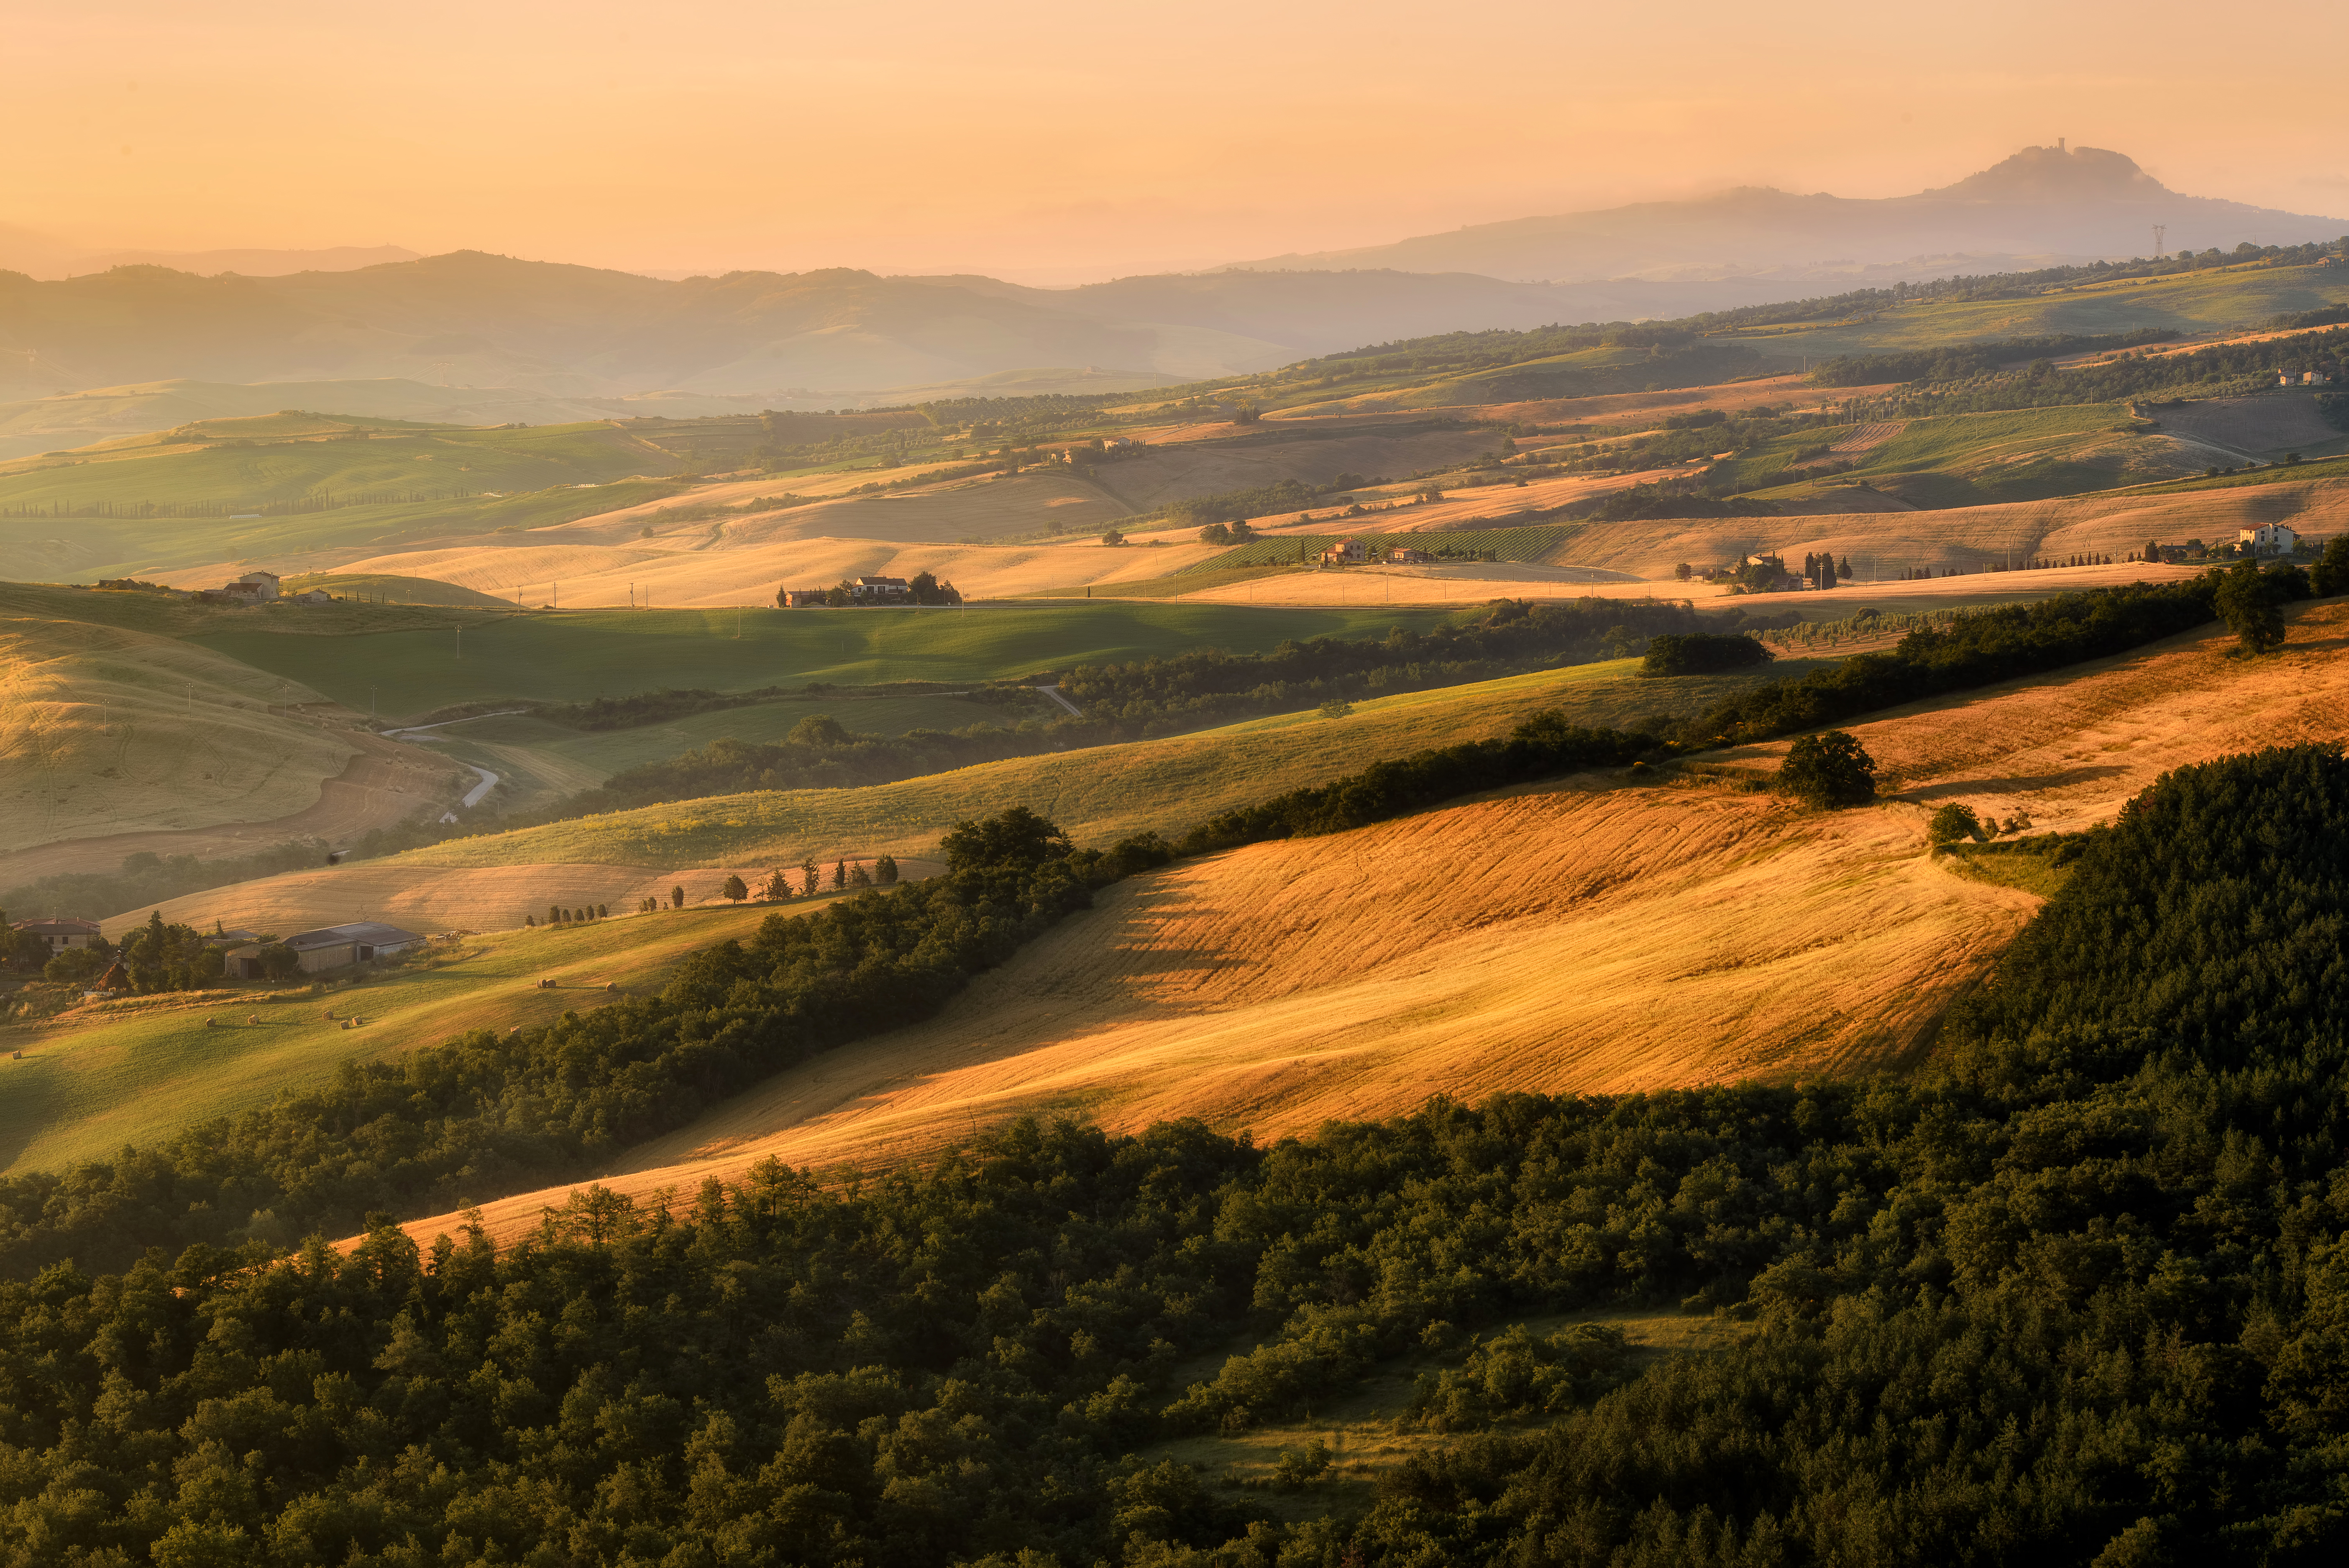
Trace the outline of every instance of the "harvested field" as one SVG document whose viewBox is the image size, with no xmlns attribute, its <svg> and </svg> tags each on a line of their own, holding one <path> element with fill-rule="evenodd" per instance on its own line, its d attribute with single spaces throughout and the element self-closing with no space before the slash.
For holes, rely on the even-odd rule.
<svg viewBox="0 0 2349 1568">
<path fill-rule="evenodd" d="M 2285 653 L 2244 662 L 2220 633 L 2196 634 L 2056 679 L 2021 683 L 1852 726 L 1899 793 L 1875 808 L 1814 815 L 1699 771 L 1644 787 L 1584 776 L 1325 839 L 1260 845 L 1130 882 L 969 991 L 937 1019 L 795 1068 L 688 1129 L 637 1150 L 605 1183 L 644 1196 L 740 1172 L 764 1157 L 823 1169 L 918 1158 L 1006 1116 L 1075 1112 L 1118 1130 L 1186 1114 L 1263 1138 L 1309 1131 L 1324 1118 L 1392 1115 L 1440 1092 L 1474 1099 L 1506 1090 L 1600 1091 L 1873 1070 L 1911 1061 L 1947 1001 L 1984 970 L 2037 900 L 1967 877 L 1924 852 L 1924 818 L 1946 799 L 2027 811 L 2044 829 L 2102 820 L 2168 769 L 2258 746 L 2349 736 L 2349 607 L 2334 603 L 2298 610 Z M 490 1205 L 492 1233 L 517 1235 L 567 1188 Z M 1775 746 L 1723 756 L 1729 772 L 1784 750 Z M 443 1216 L 408 1227 L 423 1239 L 455 1224 Z"/>
<path fill-rule="evenodd" d="M 0 889 L 68 872 L 113 869 L 126 856 L 140 852 L 212 860 L 233 858 L 291 841 L 316 838 L 338 846 L 371 830 L 402 823 L 429 804 L 457 799 L 474 779 L 439 756 L 357 730 L 337 730 L 331 733 L 355 748 L 340 773 L 317 784 L 316 801 L 301 810 L 272 820 L 226 822 L 207 828 L 112 834 L 53 841 L 0 856 Z"/>
<path fill-rule="evenodd" d="M 1151 577 L 1186 568 L 1221 552 L 1221 548 L 1191 541 L 1154 548 L 1108 547 L 1094 542 L 988 546 L 908 543 L 841 537 L 727 543 L 700 552 L 575 545 L 461 546 L 373 557 L 348 569 L 427 576 L 511 598 L 520 583 L 529 604 L 547 603 L 558 587 L 564 607 L 624 607 L 632 603 L 682 608 L 772 603 L 777 586 L 827 586 L 843 578 L 864 574 L 906 577 L 929 570 L 972 598 L 1012 597 L 1052 587 Z"/>
<path fill-rule="evenodd" d="M 396 761 L 390 748 L 371 747 L 340 723 L 303 708 L 328 709 L 316 692 L 186 642 L 99 621 L 21 614 L 0 618 L 0 887 L 22 874 L 16 856 L 36 847 L 150 835 L 211 834 L 206 842 L 270 830 L 296 819 L 317 824 L 383 821 L 390 792 L 414 791 L 392 820 L 432 800 L 454 771 L 428 760 Z M 100 611 L 135 613 L 140 604 L 99 603 Z M 380 765 L 351 767 L 363 754 Z M 349 788 L 324 792 L 339 776 Z M 111 851 L 109 866 L 131 849 Z"/>
<path fill-rule="evenodd" d="M 1893 577 L 1907 568 L 1976 570 L 1991 562 L 2093 553 L 2120 556 L 2139 552 L 2150 540 L 2177 544 L 2192 538 L 2232 540 L 2237 529 L 2285 521 L 2302 533 L 2325 536 L 2349 529 L 2349 480 L 2316 480 L 2218 490 L 2143 494 L 2127 491 L 1987 506 L 1884 513 L 1592 523 L 1574 533 L 1548 559 L 1549 564 L 1601 566 L 1650 578 L 1668 577 L 1678 561 L 1702 566 L 1774 552 L 1793 556 L 1828 550 L 1850 559 L 1857 577 Z"/>
<path fill-rule="evenodd" d="M 1347 473 L 1400 480 L 1418 472 L 1492 453 L 1500 438 L 1492 430 L 1398 428 L 1392 434 L 1350 423 L 1338 429 L 1300 430 L 1293 441 L 1253 437 L 1216 442 L 1151 445 L 1141 456 L 1100 466 L 1097 483 L 1135 511 L 1150 511 L 1177 500 L 1266 487 L 1288 479 L 1318 485 Z"/>
<path fill-rule="evenodd" d="M 2195 448 L 2209 449 L 2210 465 L 2230 467 L 2247 459 L 2270 459 L 2291 450 L 2309 454 L 2349 446 L 2349 434 L 2334 427 L 2320 414 L 2313 395 L 2280 392 L 2261 396 L 2199 400 L 2178 405 L 2146 405 L 2143 412 L 2166 433 Z"/>
</svg>

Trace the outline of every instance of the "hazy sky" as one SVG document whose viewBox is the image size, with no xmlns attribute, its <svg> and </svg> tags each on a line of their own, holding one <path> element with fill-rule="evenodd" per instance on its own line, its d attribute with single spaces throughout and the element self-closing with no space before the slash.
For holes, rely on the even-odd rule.
<svg viewBox="0 0 2349 1568">
<path fill-rule="evenodd" d="M 2349 97 L 2341 87 L 2344 10 L 2327 0 L 2177 4 L 1995 0 L 1932 7 L 1868 4 L 1402 4 L 1392 0 L 1028 0 L 795 4 L 402 0 L 398 5 L 320 0 L 81 0 L 11 8 L 7 157 L 0 161 L 0 221 L 93 244 L 188 248 L 398 243 L 429 253 L 463 247 L 636 269 L 970 269 L 1051 283 L 1383 241 L 1469 223 L 1753 183 L 1876 197 L 1950 182 L 2030 143 L 2090 144 L 2127 152 L 2174 188 L 2310 212 L 2349 214 Z"/>
</svg>

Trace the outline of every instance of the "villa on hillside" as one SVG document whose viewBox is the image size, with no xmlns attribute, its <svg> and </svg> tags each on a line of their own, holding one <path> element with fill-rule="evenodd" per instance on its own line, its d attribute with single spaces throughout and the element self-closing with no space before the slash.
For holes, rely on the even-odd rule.
<svg viewBox="0 0 2349 1568">
<path fill-rule="evenodd" d="M 14 923 L 13 930 L 46 942 L 52 957 L 68 948 L 91 946 L 100 939 L 101 932 L 98 923 L 76 918 L 67 917 L 47 920 L 31 920 Z"/>
<path fill-rule="evenodd" d="M 380 923 L 359 922 L 300 933 L 285 940 L 285 946 L 297 954 L 302 971 L 312 972 L 344 967 L 398 953 L 425 944 L 424 936 Z"/>
<path fill-rule="evenodd" d="M 909 600 L 912 594 L 908 580 L 891 577 L 873 576 L 860 576 L 850 588 L 850 597 L 858 603 L 898 603 Z"/>
<path fill-rule="evenodd" d="M 1368 548 L 1362 540 L 1349 538 L 1340 541 L 1322 552 L 1320 559 L 1326 563 L 1341 564 L 1364 562 L 1368 557 Z"/>
<path fill-rule="evenodd" d="M 198 602 L 254 604 L 277 602 L 281 596 L 281 579 L 274 573 L 257 570 L 243 573 L 238 579 L 217 589 L 200 590 L 193 596 Z"/>
<path fill-rule="evenodd" d="M 2290 553 L 2297 547 L 2297 531 L 2283 524 L 2270 524 L 2239 530 L 2238 546 L 2254 554 Z"/>
</svg>

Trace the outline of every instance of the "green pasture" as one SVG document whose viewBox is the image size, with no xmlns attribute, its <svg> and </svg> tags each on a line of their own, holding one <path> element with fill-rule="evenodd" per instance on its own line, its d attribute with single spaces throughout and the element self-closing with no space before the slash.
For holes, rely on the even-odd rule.
<svg viewBox="0 0 2349 1568">
<path fill-rule="evenodd" d="M 388 603 L 510 609 L 513 607 L 509 601 L 438 580 L 382 573 L 321 573 L 285 578 L 282 588 L 289 593 L 322 589 L 340 598 L 349 596 Z"/>
<path fill-rule="evenodd" d="M 350 421 L 353 436 L 324 438 L 261 429 L 253 437 L 202 443 L 107 444 L 58 458 L 32 459 L 0 466 L 0 511 L 25 506 L 204 502 L 253 504 L 295 500 L 316 493 L 418 490 L 531 492 L 562 483 L 601 482 L 677 467 L 677 459 L 605 422 L 502 429 L 462 427 L 388 428 L 381 422 Z M 267 421 L 230 421 L 231 425 L 265 425 Z"/>
<path fill-rule="evenodd" d="M 316 551 L 386 552 L 418 538 L 482 534 L 549 526 L 678 494 L 686 485 L 671 480 L 629 480 L 581 488 L 569 484 L 528 493 L 336 507 L 326 511 L 250 517 L 80 517 L 0 514 L 0 550 L 16 575 L 56 582 L 93 582 L 103 577 L 132 576 L 170 582 L 184 567 L 225 561 L 263 561 Z"/>
<path fill-rule="evenodd" d="M 1015 707 L 944 696 L 867 695 L 851 692 L 817 696 L 798 696 L 704 713 L 626 729 L 587 733 L 523 714 L 482 717 L 410 738 L 460 761 L 491 769 L 515 787 L 511 809 L 526 810 L 592 786 L 626 769 L 669 758 L 726 738 L 758 744 L 779 742 L 805 717 L 827 715 L 855 733 L 896 736 L 916 728 L 952 730 L 984 723 L 1007 726 L 1025 717 L 1047 717 L 1060 713 L 1040 697 Z"/>
<path fill-rule="evenodd" d="M 1848 429 L 1808 430 L 1775 440 L 1725 465 L 1731 484 L 1758 499 L 1791 502 L 1862 480 L 1919 506 L 1934 509 L 2045 499 L 2120 487 L 2162 472 L 2168 449 L 2150 441 L 2123 403 L 2106 403 L 2034 409 L 1936 416 L 1911 419 L 1893 438 L 1860 455 L 1856 468 L 1821 479 L 1801 477 L 1787 469 L 1795 450 L 1832 443 Z"/>
<path fill-rule="evenodd" d="M 386 862 L 472 866 L 568 862 L 679 867 L 773 860 L 779 864 L 848 852 L 925 853 L 954 822 L 1023 804 L 1054 820 L 1081 844 L 1100 844 L 1145 829 L 1174 834 L 1219 811 L 1321 782 L 1423 748 L 1504 735 L 1536 711 L 1563 707 L 1576 723 L 1624 727 L 1650 717 L 1684 716 L 1751 680 L 1801 675 L 1815 664 L 1780 659 L 1762 674 L 1651 680 L 1637 676 L 1638 660 L 1618 660 L 1361 702 L 1348 717 L 1328 717 L 1316 711 L 1264 717 L 1182 736 L 986 764 L 892 784 L 847 789 L 761 792 L 672 803 L 443 843 Z"/>
<path fill-rule="evenodd" d="M 2349 277 L 2338 264 L 2281 268 L 2246 266 L 2156 279 L 2080 284 L 2051 293 L 2019 298 L 1923 303 L 1884 312 L 1874 320 L 1792 329 L 1776 326 L 1723 335 L 1714 341 L 1745 344 L 1781 360 L 1800 354 L 1816 364 L 1824 357 L 2016 337 L 2117 333 L 2146 327 L 2171 327 L 2188 335 L 2257 324 L 2276 315 L 2349 300 Z"/>
<path fill-rule="evenodd" d="M 729 937 L 746 936 L 769 910 L 718 908 L 618 918 L 582 926 L 508 933 L 469 943 L 449 960 L 392 971 L 356 985 L 337 983 L 314 996 L 306 985 L 276 990 L 250 987 L 142 998 L 42 1026 L 0 1026 L 0 1174 L 106 1157 L 127 1144 L 152 1142 L 195 1123 L 258 1108 L 284 1090 L 323 1081 L 345 1060 L 393 1054 L 480 1029 L 544 1024 L 568 1009 L 591 1007 L 616 997 L 602 988 L 610 980 L 626 995 L 655 990 L 687 953 Z M 339 1020 L 362 1016 L 367 1026 L 345 1030 Z"/>
<path fill-rule="evenodd" d="M 1265 652 L 1291 638 L 1380 636 L 1392 626 L 1433 627 L 1457 613 L 1433 609 L 1330 609 L 1082 602 L 1030 608 L 783 610 L 776 608 L 523 613 L 471 623 L 459 637 L 453 629 L 407 630 L 312 639 L 237 629 L 201 632 L 188 639 L 272 673 L 293 677 L 364 712 L 393 717 L 418 715 L 457 704 L 509 699 L 569 701 L 675 687 L 727 691 L 822 682 L 844 686 L 1018 678 L 1073 664 L 1131 660 L 1210 645 L 1235 652 Z"/>
</svg>

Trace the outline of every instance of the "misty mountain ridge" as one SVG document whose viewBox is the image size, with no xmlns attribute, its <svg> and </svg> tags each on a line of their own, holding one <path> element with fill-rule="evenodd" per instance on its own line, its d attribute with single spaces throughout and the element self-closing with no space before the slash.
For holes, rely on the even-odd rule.
<svg viewBox="0 0 2349 1568">
<path fill-rule="evenodd" d="M 2349 222 L 2172 192 L 2121 152 L 2059 145 L 2030 148 L 1950 185 L 1898 198 L 1852 199 L 1747 186 L 1701 198 L 1478 224 L 1377 246 L 1291 254 L 1232 264 L 1243 268 L 1390 267 L 1412 271 L 1466 271 L 1492 276 L 1571 284 L 1599 279 L 1671 281 L 1772 279 L 1788 282 L 1885 283 L 2151 255 L 2156 223 L 2165 226 L 2164 250 L 2309 242 L 2341 237 Z"/>
<path fill-rule="evenodd" d="M 1745 187 L 1704 198 L 1484 225 L 1355 251 L 1290 256 L 1247 266 L 1043 290 L 978 275 L 891 276 L 844 267 L 791 273 L 749 271 L 674 279 L 464 251 L 339 270 L 197 273 L 145 263 L 47 281 L 0 271 L 0 397 L 42 403 L 78 389 L 188 383 L 404 383 L 497 394 L 481 401 L 743 398 L 780 409 L 859 406 L 984 393 L 1123 390 L 1259 371 L 1324 354 L 1443 332 L 1681 316 L 1879 284 L 2149 253 L 2154 223 L 2168 224 L 2168 249 L 2330 240 L 2349 224 L 2171 192 L 2121 153 L 2035 147 L 1951 185 L 1903 198 L 1862 201 Z M 18 441 L 94 423 L 91 415 L 46 407 L 17 411 Z M 330 253 L 209 252 L 210 259 Z M 0 253 L 30 233 L 0 226 Z"/>
</svg>

